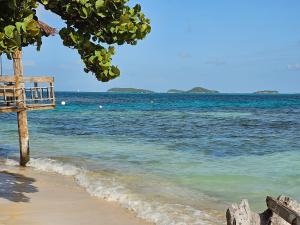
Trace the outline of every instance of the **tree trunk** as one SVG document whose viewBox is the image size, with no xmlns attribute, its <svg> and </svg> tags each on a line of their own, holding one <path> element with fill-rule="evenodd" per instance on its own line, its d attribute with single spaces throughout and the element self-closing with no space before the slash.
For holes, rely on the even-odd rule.
<svg viewBox="0 0 300 225">
<path fill-rule="evenodd" d="M 26 165 L 29 160 L 29 138 L 28 125 L 26 107 L 26 99 L 25 92 L 23 92 L 25 85 L 22 78 L 23 76 L 22 54 L 22 51 L 18 50 L 16 50 L 13 54 L 13 59 L 14 75 L 16 79 L 17 99 L 18 97 L 17 106 L 20 110 L 17 114 L 18 122 L 19 141 L 20 151 L 20 165 L 22 166 L 26 166 Z"/>
</svg>

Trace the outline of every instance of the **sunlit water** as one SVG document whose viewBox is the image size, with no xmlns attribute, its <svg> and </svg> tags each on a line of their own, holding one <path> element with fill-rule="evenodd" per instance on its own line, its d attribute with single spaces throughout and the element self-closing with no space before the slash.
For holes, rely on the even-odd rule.
<svg viewBox="0 0 300 225">
<path fill-rule="evenodd" d="M 300 95 L 202 95 L 180 94 L 115 94 L 93 93 L 57 93 L 58 103 L 62 100 L 66 101 L 66 106 L 58 106 L 56 110 L 29 113 L 31 155 L 33 159 L 30 165 L 37 169 L 71 176 L 92 195 L 118 202 L 123 206 L 135 211 L 138 216 L 161 225 L 178 224 L 223 224 L 225 210 L 229 203 L 238 201 L 243 198 L 248 198 L 252 207 L 257 211 L 265 208 L 264 198 L 268 195 L 276 196 L 283 193 L 300 200 Z M 18 143 L 16 117 L 14 114 L 0 114 L 0 154 L 2 158 L 16 159 L 18 155 Z"/>
</svg>

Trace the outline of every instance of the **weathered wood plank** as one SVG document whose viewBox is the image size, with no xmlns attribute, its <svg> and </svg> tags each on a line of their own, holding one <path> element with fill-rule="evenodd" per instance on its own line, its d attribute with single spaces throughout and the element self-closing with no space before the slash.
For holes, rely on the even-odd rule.
<svg viewBox="0 0 300 225">
<path fill-rule="evenodd" d="M 21 110 L 19 109 L 15 106 L 0 106 L 0 113 L 7 113 L 18 112 Z"/>
<path fill-rule="evenodd" d="M 249 200 L 243 199 L 240 204 L 232 204 L 230 208 L 229 207 L 226 213 L 227 225 L 268 225 L 269 218 L 271 217 L 272 213 L 270 210 L 266 210 L 266 211 L 260 214 L 251 211 L 248 201 Z"/>
<path fill-rule="evenodd" d="M 240 204 L 234 204 L 228 209 L 226 213 L 227 225 L 291 225 L 289 224 L 296 225 L 300 225 L 299 221 L 300 215 L 300 204 L 296 201 L 288 197 L 283 196 L 279 196 L 277 200 L 271 197 L 267 197 L 266 201 L 268 208 L 266 211 L 260 214 L 251 211 L 247 200 L 242 200 Z"/>
<path fill-rule="evenodd" d="M 6 90 L 5 92 L 0 90 L 0 96 L 4 96 L 13 97 L 14 96 L 14 92 L 12 91 Z"/>
<path fill-rule="evenodd" d="M 9 91 L 5 92 L 6 93 L 2 92 L 1 91 L 0 89 L 0 96 L 4 97 L 2 96 L 9 97 L 14 97 L 14 93 Z"/>
<path fill-rule="evenodd" d="M 25 167 L 30 157 L 29 138 L 27 112 L 29 110 L 44 110 L 51 109 L 55 108 L 55 102 L 53 86 L 54 81 L 53 77 L 23 77 L 22 51 L 18 49 L 12 54 L 13 62 L 14 76 L 0 76 L 0 95 L 1 99 L 0 106 L 0 113 L 5 113 L 16 112 L 18 121 L 19 144 L 20 148 L 20 165 Z M 47 87 L 39 87 L 38 83 L 47 83 Z M 44 90 L 46 90 L 47 98 L 44 99 Z M 28 83 L 34 83 L 34 88 L 32 85 L 28 85 Z M 45 102 L 51 102 L 51 104 L 42 104 Z M 39 104 L 29 104 L 33 102 L 36 103 L 41 103 Z M 40 96 L 38 96 L 38 91 Z M 25 99 L 28 97 L 30 99 Z"/>
<path fill-rule="evenodd" d="M 23 77 L 23 80 L 26 82 L 30 82 L 35 83 L 33 82 L 40 83 L 53 83 L 54 81 L 54 77 L 53 77 L 47 76 L 49 77 Z"/>
<path fill-rule="evenodd" d="M 29 82 L 48 83 L 53 83 L 54 81 L 54 77 L 46 76 L 28 76 L 24 77 L 20 77 L 19 80 L 21 82 Z M 16 77 L 14 76 L 8 76 L 4 75 L 6 76 L 0 76 L 0 82 L 14 82 L 16 81 Z"/>
<path fill-rule="evenodd" d="M 294 210 L 294 207 L 291 207 L 291 204 L 289 204 L 289 201 L 291 201 L 288 197 L 287 201 L 283 201 L 283 197 L 282 199 L 280 196 L 278 200 L 268 196 L 266 200 L 267 205 L 270 210 L 275 213 L 282 218 L 287 222 L 293 225 L 300 225 L 300 213 Z"/>
<path fill-rule="evenodd" d="M 55 108 L 56 106 L 52 104 L 38 104 L 40 105 L 35 104 L 33 105 L 27 105 L 27 110 L 31 111 L 40 110 L 50 110 Z"/>
<path fill-rule="evenodd" d="M 3 86 L 4 85 L 0 86 L 0 96 L 7 97 L 14 97 L 15 95 L 14 90 L 15 86 L 13 85 L 7 85 Z"/>
<path fill-rule="evenodd" d="M 0 88 L 0 97 L 3 97 L 4 102 L 6 98 L 6 97 L 16 99 L 18 95 L 23 95 L 18 99 L 25 99 L 25 93 L 29 93 L 30 97 L 26 99 L 26 102 L 22 101 L 23 102 L 18 102 L 14 101 L 13 103 L 18 105 L 22 103 L 26 105 L 26 103 L 30 103 L 32 101 L 37 104 L 39 103 L 38 101 L 42 102 L 43 101 L 49 101 L 52 103 L 50 104 L 55 104 L 54 89 L 54 84 L 53 86 L 54 78 L 52 77 L 30 77 L 16 76 L 14 77 L 16 82 L 12 85 L 1 85 Z M 26 88 L 26 83 L 30 83 L 29 82 L 33 83 L 35 87 L 30 87 Z M 48 83 L 46 87 L 41 87 L 40 88 L 39 83 Z M 3 110 L 4 113 L 7 110 Z M 46 95 L 43 94 L 48 94 L 46 98 Z"/>
<path fill-rule="evenodd" d="M 41 104 L 37 105 L 27 105 L 26 108 L 19 108 L 15 106 L 0 106 L 0 113 L 7 113 L 18 112 L 26 110 L 30 111 L 41 110 L 48 110 L 55 109 L 56 106 L 52 104 Z"/>
<path fill-rule="evenodd" d="M 15 77 L 13 76 L 0 76 L 0 82 L 15 82 Z"/>
<path fill-rule="evenodd" d="M 20 165 L 22 166 L 26 166 L 26 165 L 29 160 L 30 149 L 29 148 L 29 137 L 28 124 L 26 106 L 26 102 L 25 100 L 26 98 L 24 90 L 25 89 L 25 85 L 23 81 L 23 72 L 22 55 L 22 51 L 20 50 L 16 50 L 13 54 L 13 61 L 14 75 L 16 80 L 16 84 L 15 84 L 17 91 L 16 90 L 16 95 L 20 101 L 16 101 L 16 106 L 20 109 L 25 109 L 23 110 L 18 111 L 17 115 L 18 123 L 19 140 L 20 152 Z"/>
</svg>

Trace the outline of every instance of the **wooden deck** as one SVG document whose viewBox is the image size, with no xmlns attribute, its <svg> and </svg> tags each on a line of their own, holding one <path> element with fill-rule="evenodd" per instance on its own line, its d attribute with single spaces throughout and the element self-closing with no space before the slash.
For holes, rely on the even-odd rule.
<svg viewBox="0 0 300 225">
<path fill-rule="evenodd" d="M 24 108 L 19 108 L 15 106 L 0 106 L 0 113 L 6 113 L 19 112 L 25 110 L 29 111 L 40 110 L 50 110 L 55 108 L 56 106 L 57 105 L 47 104 L 37 104 L 35 105 L 30 105 Z"/>
<path fill-rule="evenodd" d="M 55 108 L 54 77 L 27 77 L 17 78 L 13 76 L 0 76 L 0 113 L 13 112 L 19 112 L 25 110 L 42 110 L 51 109 Z M 24 83 L 23 88 L 19 88 L 16 84 L 19 83 Z M 20 108 L 18 103 L 23 103 L 24 107 Z"/>
</svg>

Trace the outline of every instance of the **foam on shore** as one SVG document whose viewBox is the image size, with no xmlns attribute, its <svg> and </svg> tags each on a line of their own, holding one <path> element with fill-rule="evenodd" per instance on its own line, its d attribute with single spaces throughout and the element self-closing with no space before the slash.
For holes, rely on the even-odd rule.
<svg viewBox="0 0 300 225">
<path fill-rule="evenodd" d="M 40 171 L 57 173 L 66 176 L 73 176 L 77 184 L 84 188 L 91 196 L 95 196 L 104 199 L 108 201 L 117 202 L 123 207 L 135 213 L 138 217 L 158 225 L 212 225 L 223 224 L 221 221 L 205 212 L 193 208 L 189 206 L 178 204 L 170 204 L 154 201 L 148 201 L 142 200 L 125 188 L 113 178 L 108 177 L 94 176 L 95 174 L 87 170 L 67 163 L 63 163 L 52 159 L 33 159 L 32 158 L 28 166 Z M 6 160 L 6 165 L 13 166 L 19 165 L 16 161 L 9 159 Z"/>
</svg>

